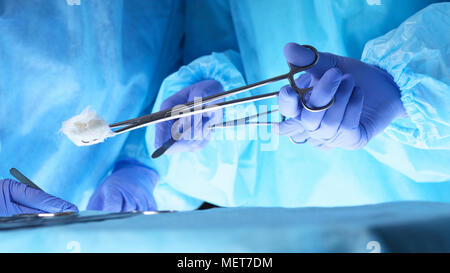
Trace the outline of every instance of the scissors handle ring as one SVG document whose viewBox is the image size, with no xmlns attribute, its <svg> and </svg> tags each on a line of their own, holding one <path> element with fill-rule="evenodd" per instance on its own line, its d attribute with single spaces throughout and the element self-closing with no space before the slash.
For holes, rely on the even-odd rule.
<svg viewBox="0 0 450 273">
<path fill-rule="evenodd" d="M 304 144 L 307 142 L 307 138 L 306 140 L 302 142 L 298 142 L 294 140 L 292 136 L 289 136 L 289 141 L 290 139 L 291 143 L 296 144 Z M 282 115 L 281 114 L 282 121 L 285 121 L 286 119 L 286 117 Z"/>
<path fill-rule="evenodd" d="M 311 112 L 320 112 L 324 111 L 328 109 L 333 105 L 335 101 L 334 97 L 328 104 L 322 107 L 314 107 L 308 106 L 305 98 L 307 93 L 311 92 L 314 87 L 304 88 L 300 88 L 296 85 L 294 77 L 297 73 L 305 71 L 312 68 L 315 64 L 316 65 L 319 59 L 319 54 L 317 50 L 313 46 L 307 45 L 301 45 L 304 47 L 308 48 L 313 51 L 315 55 L 315 59 L 310 65 L 301 67 L 293 65 L 294 64 L 288 63 L 290 68 L 290 72 L 288 74 L 288 79 L 292 88 L 297 92 L 300 98 L 302 104 L 305 109 Z"/>
<path fill-rule="evenodd" d="M 302 95 L 301 98 L 301 102 L 304 108 L 310 112 L 320 112 L 324 111 L 328 109 L 334 104 L 335 100 L 334 96 L 333 98 L 327 105 L 320 107 L 312 107 L 308 106 L 308 105 L 305 99 L 305 95 Z"/>
<path fill-rule="evenodd" d="M 307 143 L 307 139 L 302 142 L 298 142 L 294 140 L 292 136 L 289 136 L 289 140 L 294 144 L 303 144 Z"/>
</svg>

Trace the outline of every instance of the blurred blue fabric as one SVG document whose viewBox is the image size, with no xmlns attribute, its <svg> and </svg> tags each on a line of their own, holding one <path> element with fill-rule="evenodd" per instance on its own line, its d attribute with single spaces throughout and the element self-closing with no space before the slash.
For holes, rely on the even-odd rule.
<svg viewBox="0 0 450 273">
<path fill-rule="evenodd" d="M 163 78 L 180 67 L 182 62 L 183 12 L 183 1 L 98 0 L 81 1 L 80 5 L 69 5 L 65 0 L 55 1 L 0 0 L 0 155 L 0 177 L 7 177 L 9 168 L 14 167 L 20 170 L 44 190 L 63 199 L 79 205 L 80 209 L 84 209 L 89 198 L 97 186 L 113 167 L 127 139 L 127 135 L 116 137 L 98 145 L 80 148 L 71 143 L 59 130 L 63 121 L 79 113 L 89 104 L 109 123 L 137 117 L 153 102 Z M 146 157 L 144 144 L 135 140 L 146 131 L 130 134 L 128 149 L 121 154 L 132 154 L 133 158 Z"/>
<path fill-rule="evenodd" d="M 19 229 L 0 232 L 0 252 L 180 252 L 360 252 L 364 253 L 413 252 L 450 252 L 450 204 L 419 202 L 402 202 L 356 207 L 326 208 L 234 208 L 213 209 L 202 211 L 178 212 L 153 215 L 139 215 L 117 219 L 80 224 L 52 226 L 29 229 Z M 92 212 L 81 212 L 80 217 L 93 216 Z M 0 222 L 0 229 L 6 226 Z M 101 212 L 93 215 L 102 216 Z"/>
</svg>

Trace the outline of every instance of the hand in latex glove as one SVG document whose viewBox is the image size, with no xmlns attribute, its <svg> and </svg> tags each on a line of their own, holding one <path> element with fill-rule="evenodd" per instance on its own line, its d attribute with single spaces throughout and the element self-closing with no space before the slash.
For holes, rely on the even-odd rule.
<svg viewBox="0 0 450 273">
<path fill-rule="evenodd" d="M 159 148 L 171 137 L 177 141 L 167 150 L 166 154 L 172 154 L 187 151 L 199 151 L 209 142 L 211 130 L 206 127 L 221 122 L 223 118 L 223 110 L 218 110 L 195 115 L 190 117 L 184 117 L 175 121 L 167 121 L 156 125 L 155 148 Z M 189 86 L 188 86 L 165 100 L 161 106 L 161 110 L 167 109 L 175 106 L 184 104 L 188 102 L 212 95 L 223 91 L 221 84 L 214 80 L 205 80 Z M 217 103 L 221 100 L 219 100 L 212 103 Z"/>
<path fill-rule="evenodd" d="M 74 212 L 79 212 L 76 206 L 59 198 L 50 195 L 40 190 L 37 190 L 29 186 L 10 179 L 0 180 L 1 193 L 0 196 L 0 216 L 11 216 L 17 214 L 40 213 Z"/>
<path fill-rule="evenodd" d="M 139 211 L 152 211 L 157 210 L 157 206 L 153 196 L 153 191 L 158 179 L 158 175 L 154 170 L 147 167 L 134 160 L 127 159 L 118 162 L 115 167 L 111 175 L 106 178 L 90 198 L 87 208 L 89 210 L 96 210 L 114 212 Z"/>
<path fill-rule="evenodd" d="M 303 108 L 298 95 L 291 87 L 287 86 L 281 89 L 279 97 L 279 106 L 281 114 L 290 119 L 281 123 L 278 129 L 281 135 L 291 136 L 294 141 L 299 142 L 307 141 L 317 147 L 324 149 L 336 147 L 348 149 L 359 149 L 365 146 L 371 138 L 385 129 L 393 119 L 404 116 L 406 114 L 400 98 L 400 91 L 390 74 L 376 67 L 357 60 L 327 53 L 319 53 L 319 60 L 317 64 L 296 80 L 300 88 L 315 86 L 306 101 L 310 107 L 321 107 L 327 105 L 335 96 L 335 102 L 332 107 L 325 111 L 313 113 Z M 287 61 L 298 66 L 306 66 L 313 62 L 315 55 L 311 50 L 294 43 L 290 43 L 285 46 L 284 51 Z"/>
</svg>

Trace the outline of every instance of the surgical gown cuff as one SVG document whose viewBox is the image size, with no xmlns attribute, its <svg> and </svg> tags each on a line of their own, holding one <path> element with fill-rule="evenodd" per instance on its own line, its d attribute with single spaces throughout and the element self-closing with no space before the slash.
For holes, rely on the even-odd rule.
<svg viewBox="0 0 450 273">
<path fill-rule="evenodd" d="M 385 131 L 389 137 L 401 142 L 418 148 L 429 149 L 447 149 L 450 144 L 450 128 L 449 124 L 450 116 L 448 109 L 450 98 L 448 93 L 450 81 L 445 71 L 450 69 L 446 54 L 446 47 L 450 42 L 448 32 L 450 3 L 432 5 L 428 7 L 411 17 L 396 29 L 383 36 L 370 41 L 366 44 L 361 61 L 378 66 L 390 73 L 401 91 L 401 99 L 409 118 L 395 119 Z"/>
<path fill-rule="evenodd" d="M 163 97 L 159 95 L 153 109 L 156 111 L 164 99 L 174 94 L 183 88 L 203 80 L 212 79 L 218 81 L 222 86 L 224 90 L 230 90 L 245 85 L 245 80 L 241 72 L 243 68 L 239 53 L 238 53 L 233 50 L 226 50 L 222 52 L 214 52 L 210 55 L 206 55 L 198 58 L 189 64 L 181 67 L 177 72 L 167 77 L 164 81 L 161 87 L 161 90 L 167 90 Z M 236 112 L 223 109 L 223 120 L 229 120 L 243 117 L 245 114 L 236 116 Z M 229 97 L 225 100 L 231 100 L 245 97 L 247 95 L 238 94 Z M 254 104 L 250 104 L 249 108 L 245 108 L 251 113 L 255 113 Z"/>
</svg>

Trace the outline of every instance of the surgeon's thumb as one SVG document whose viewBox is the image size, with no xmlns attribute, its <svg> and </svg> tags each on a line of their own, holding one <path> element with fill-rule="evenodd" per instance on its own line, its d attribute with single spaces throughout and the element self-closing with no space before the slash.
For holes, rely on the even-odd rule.
<svg viewBox="0 0 450 273">
<path fill-rule="evenodd" d="M 287 43 L 284 48 L 284 55 L 288 62 L 296 66 L 303 67 L 308 66 L 314 63 L 316 56 L 315 52 L 311 49 L 307 47 L 300 45 L 296 43 Z M 324 73 L 337 65 L 339 56 L 332 54 L 328 53 L 318 52 L 318 62 L 310 69 L 306 71 L 310 72 L 315 78 L 321 78 Z"/>
<path fill-rule="evenodd" d="M 73 204 L 72 204 L 54 196 L 48 194 L 40 190 L 35 189 L 22 183 L 17 182 L 9 184 L 10 188 L 11 200 L 20 205 L 50 213 L 63 212 L 78 212 L 78 208 Z"/>
</svg>

